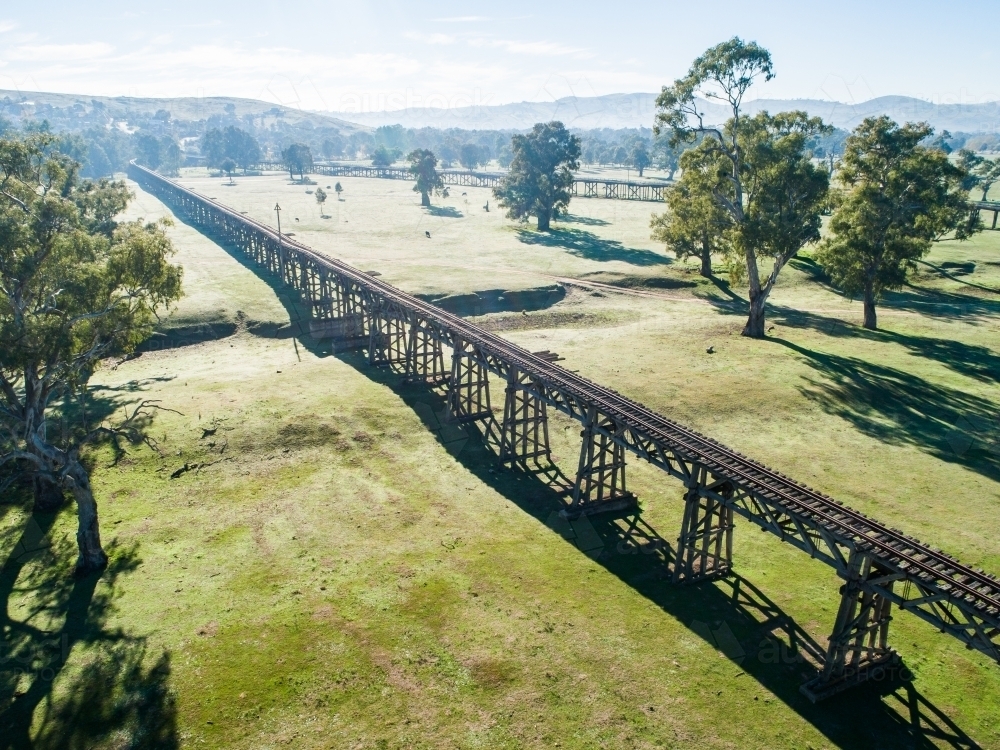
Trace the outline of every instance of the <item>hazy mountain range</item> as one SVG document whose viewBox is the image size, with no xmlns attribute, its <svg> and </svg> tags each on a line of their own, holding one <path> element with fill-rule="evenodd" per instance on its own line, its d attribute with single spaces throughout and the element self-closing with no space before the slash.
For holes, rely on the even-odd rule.
<svg viewBox="0 0 1000 750">
<path fill-rule="evenodd" d="M 0 115 L 13 119 L 43 119 L 57 107 L 63 115 L 78 117 L 80 126 L 114 121 L 134 123 L 154 117 L 161 110 L 169 112 L 173 120 L 202 120 L 225 113 L 264 127 L 277 122 L 316 128 L 335 128 L 346 134 L 383 125 L 401 124 L 405 127 L 517 130 L 530 129 L 535 122 L 557 120 L 577 129 L 651 127 L 654 122 L 656 93 L 615 94 L 596 97 L 568 97 L 546 102 L 524 102 L 500 105 L 451 108 L 414 108 L 383 112 L 356 113 L 342 112 L 311 112 L 257 100 L 231 97 L 144 98 L 132 97 L 110 97 L 0 90 Z M 935 104 L 911 97 L 887 96 L 856 104 L 810 99 L 759 99 L 745 102 L 745 111 L 750 114 L 763 110 L 773 112 L 802 109 L 838 127 L 850 130 L 867 116 L 887 114 L 897 121 L 926 121 L 939 130 L 946 129 L 954 133 L 1000 133 L 1000 102 L 977 104 Z M 700 105 L 709 123 L 722 123 L 730 114 L 721 104 L 700 100 Z"/>
<path fill-rule="evenodd" d="M 282 106 L 258 100 L 233 97 L 191 97 L 169 98 L 109 97 L 8 90 L 0 90 L 0 115 L 16 120 L 25 119 L 45 119 L 53 108 L 76 113 L 80 120 L 93 124 L 116 121 L 134 123 L 153 117 L 160 111 L 169 112 L 172 119 L 195 121 L 231 114 L 238 118 L 252 117 L 256 126 L 266 126 L 281 120 L 292 126 L 335 127 L 347 134 L 369 128 L 340 119 L 329 113 L 320 113 Z"/>
<path fill-rule="evenodd" d="M 341 118 L 371 126 L 398 124 L 408 127 L 454 127 L 466 129 L 529 129 L 535 122 L 560 120 L 569 127 L 582 129 L 651 127 L 654 122 L 656 93 L 634 93 L 589 97 L 568 97 L 548 102 L 527 102 L 490 106 L 463 107 L 450 109 L 416 108 L 385 112 L 357 113 L 335 113 Z M 745 110 L 752 114 L 762 110 L 773 112 L 802 109 L 840 128 L 851 129 L 867 116 L 886 114 L 899 122 L 926 121 L 938 129 L 967 133 L 996 132 L 1000 129 L 1000 102 L 980 104 L 935 104 L 911 97 L 887 96 L 856 104 L 810 99 L 762 99 L 745 102 Z M 729 116 L 727 108 L 701 99 L 700 104 L 708 122 L 721 123 Z"/>
</svg>

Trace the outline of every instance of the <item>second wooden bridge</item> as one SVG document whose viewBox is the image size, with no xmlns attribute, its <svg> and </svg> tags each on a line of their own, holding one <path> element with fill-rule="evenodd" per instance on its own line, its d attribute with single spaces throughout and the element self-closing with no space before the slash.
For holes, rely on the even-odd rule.
<svg viewBox="0 0 1000 750">
<path fill-rule="evenodd" d="M 550 462 L 547 410 L 556 409 L 583 424 L 583 439 L 574 487 L 564 513 L 568 517 L 635 507 L 636 497 L 626 490 L 626 452 L 656 465 L 683 485 L 684 513 L 672 568 L 674 582 L 691 582 L 729 574 L 732 564 L 734 517 L 739 516 L 832 567 L 843 580 L 838 612 L 820 674 L 801 688 L 814 701 L 883 674 L 900 658 L 888 643 L 892 606 L 914 615 L 1000 663 L 1000 579 L 965 565 L 951 556 L 785 476 L 614 391 L 559 366 L 548 352 L 531 352 L 334 258 L 329 258 L 233 210 L 133 163 L 128 174 L 185 218 L 245 255 L 249 260 L 296 291 L 312 311 L 311 329 L 340 348 L 366 350 L 369 364 L 397 369 L 411 379 L 446 387 L 450 418 L 459 423 L 477 423 L 497 449 L 501 464 L 528 469 Z M 504 381 L 502 422 L 495 419 L 491 399 L 490 374 Z"/>
<path fill-rule="evenodd" d="M 663 202 L 670 184 L 648 181 L 629 181 L 584 177 L 574 179 L 570 193 L 576 197 Z M 414 180 L 413 173 L 406 167 L 381 167 L 362 165 L 328 164 L 315 164 L 310 169 L 311 173 L 334 177 L 344 176 L 404 180 Z M 440 174 L 444 183 L 448 185 L 491 188 L 499 186 L 506 173 L 499 172 L 479 172 L 464 170 L 441 170 Z M 277 163 L 261 163 L 253 167 L 260 170 L 288 170 L 284 165 Z"/>
</svg>

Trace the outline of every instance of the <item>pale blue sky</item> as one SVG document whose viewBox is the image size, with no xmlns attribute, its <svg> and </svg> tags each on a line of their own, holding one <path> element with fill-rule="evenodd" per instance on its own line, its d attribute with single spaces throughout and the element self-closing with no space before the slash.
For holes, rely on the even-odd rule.
<svg viewBox="0 0 1000 750">
<path fill-rule="evenodd" d="M 760 97 L 802 97 L 857 101 L 888 94 L 904 94 L 943 103 L 1000 100 L 996 32 L 991 19 L 999 2 L 841 2 L 809 5 L 799 2 L 550 2 L 301 2 L 89 0 L 82 2 L 35 2 L 0 8 L 0 88 L 108 95 L 168 96 L 227 95 L 252 97 L 310 109 L 350 111 L 429 105 L 491 104 L 621 92 L 655 91 L 686 71 L 692 59 L 707 47 L 733 35 L 756 40 L 773 51 L 777 77 L 757 92 Z"/>
</svg>

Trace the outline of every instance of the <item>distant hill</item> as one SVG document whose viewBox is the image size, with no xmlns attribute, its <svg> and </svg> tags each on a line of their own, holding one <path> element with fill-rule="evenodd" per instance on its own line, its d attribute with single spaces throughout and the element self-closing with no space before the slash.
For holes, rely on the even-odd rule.
<svg viewBox="0 0 1000 750">
<path fill-rule="evenodd" d="M 264 101 L 232 97 L 143 98 L 135 97 L 106 97 L 7 90 L 0 90 L 0 115 L 14 120 L 47 118 L 81 128 L 113 122 L 133 124 L 153 119 L 158 111 L 167 111 L 174 120 L 195 122 L 228 115 L 241 119 L 251 115 L 259 128 L 281 123 L 296 128 L 337 129 L 345 135 L 387 124 L 400 124 L 406 127 L 459 128 L 469 130 L 527 130 L 536 122 L 558 120 L 576 129 L 651 127 L 654 122 L 656 93 L 614 94 L 596 97 L 569 97 L 547 102 L 527 102 L 490 106 L 463 107 L 450 109 L 414 108 L 388 112 L 358 113 L 315 112 L 279 106 Z M 887 114 L 897 121 L 926 121 L 939 130 L 946 129 L 954 133 L 1000 133 L 1000 102 L 980 104 L 935 104 L 911 97 L 887 96 L 856 104 L 807 99 L 760 99 L 746 102 L 745 109 L 750 115 L 764 109 L 772 112 L 802 109 L 840 128 L 851 129 L 867 116 Z M 701 105 L 709 122 L 721 123 L 729 116 L 724 106 L 702 100 Z"/>
<path fill-rule="evenodd" d="M 634 93 L 589 97 L 568 97 L 548 102 L 527 102 L 490 106 L 461 107 L 452 109 L 414 108 L 388 112 L 356 113 L 335 113 L 340 117 L 373 127 L 397 123 L 407 127 L 426 127 L 474 129 L 529 129 L 536 121 L 562 120 L 568 127 L 582 129 L 651 127 L 654 122 L 656 93 Z M 1000 131 L 1000 103 L 939 105 L 910 97 L 886 96 L 858 104 L 806 99 L 763 99 L 746 102 L 746 111 L 752 114 L 762 110 L 773 112 L 802 109 L 840 128 L 851 129 L 867 116 L 886 114 L 898 121 L 927 121 L 938 130 L 945 129 L 955 132 L 975 133 Z M 723 122 L 728 116 L 726 109 L 715 103 L 702 101 L 703 110 L 711 123 Z"/>
<path fill-rule="evenodd" d="M 316 128 L 337 128 L 347 135 L 360 130 L 367 131 L 369 127 L 343 120 L 328 114 L 277 106 L 272 103 L 250 99 L 226 97 L 141 98 L 137 97 L 107 97 L 9 90 L 0 90 L 0 115 L 12 119 L 44 119 L 54 108 L 64 120 L 68 110 L 85 126 L 113 121 L 130 122 L 152 119 L 159 110 L 169 112 L 172 120 L 197 121 L 229 114 L 227 107 L 232 107 L 232 114 L 239 118 L 254 116 L 257 126 L 265 126 L 280 120 L 292 126 L 306 125 Z"/>
</svg>

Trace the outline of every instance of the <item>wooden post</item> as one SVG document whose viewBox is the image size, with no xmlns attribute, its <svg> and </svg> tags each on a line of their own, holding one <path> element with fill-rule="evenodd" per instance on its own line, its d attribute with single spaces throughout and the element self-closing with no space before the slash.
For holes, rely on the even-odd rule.
<svg viewBox="0 0 1000 750">
<path fill-rule="evenodd" d="M 411 323 L 406 345 L 406 370 L 407 378 L 414 381 L 437 383 L 446 379 L 441 342 L 435 335 L 426 320 L 415 317 Z"/>
<path fill-rule="evenodd" d="M 406 320 L 383 304 L 375 304 L 368 316 L 369 338 L 369 347 L 368 352 L 369 364 L 376 366 L 400 367 L 405 369 L 406 364 L 407 346 Z"/>
</svg>

